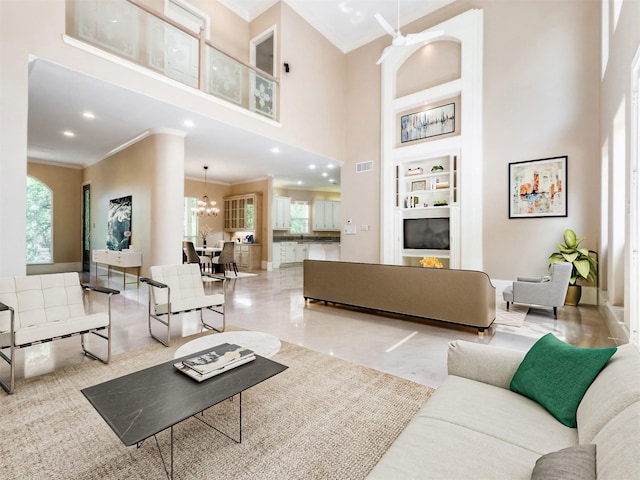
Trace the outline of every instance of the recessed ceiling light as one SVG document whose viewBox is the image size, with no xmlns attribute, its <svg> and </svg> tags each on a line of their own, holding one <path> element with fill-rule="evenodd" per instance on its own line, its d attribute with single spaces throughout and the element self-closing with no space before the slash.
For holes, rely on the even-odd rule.
<svg viewBox="0 0 640 480">
<path fill-rule="evenodd" d="M 327 172 L 323 172 L 322 175 L 323 177 L 327 177 L 328 175 L 328 173 Z"/>
<path fill-rule="evenodd" d="M 334 183 L 335 182 L 334 179 L 330 178 L 329 181 L 329 182 Z"/>
<path fill-rule="evenodd" d="M 309 169 L 313 169 L 312 170 L 316 168 L 317 167 L 313 164 L 310 164 L 309 167 Z"/>
<path fill-rule="evenodd" d="M 331 169 L 335 167 L 335 165 L 331 163 L 330 162 L 327 166 L 327 168 Z"/>
<path fill-rule="evenodd" d="M 189 120 L 185 120 L 184 122 L 184 126 L 191 128 L 192 127 L 195 125 L 193 121 Z"/>
<path fill-rule="evenodd" d="M 75 137 L 75 134 L 71 131 L 67 130 L 62 132 L 64 136 L 71 137 Z"/>
<path fill-rule="evenodd" d="M 82 113 L 82 115 L 83 117 L 89 119 L 94 119 L 96 115 L 89 111 L 86 111 Z"/>
<path fill-rule="evenodd" d="M 302 181 L 298 181 L 297 183 L 298 185 L 302 185 L 304 183 Z"/>
<path fill-rule="evenodd" d="M 272 149 L 271 147 L 271 152 L 275 154 L 279 153 L 280 151 L 281 150 L 277 147 L 273 147 Z"/>
</svg>

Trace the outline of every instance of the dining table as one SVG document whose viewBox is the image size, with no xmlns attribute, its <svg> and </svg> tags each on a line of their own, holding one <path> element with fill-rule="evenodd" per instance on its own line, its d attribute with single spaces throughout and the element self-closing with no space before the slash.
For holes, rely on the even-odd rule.
<svg viewBox="0 0 640 480">
<path fill-rule="evenodd" d="M 209 256 L 212 260 L 215 256 L 219 256 L 223 248 L 213 247 L 200 247 L 196 246 L 195 249 L 197 253 Z M 215 271 L 215 267 L 213 262 L 211 262 L 210 267 L 212 273 L 216 273 Z"/>
</svg>

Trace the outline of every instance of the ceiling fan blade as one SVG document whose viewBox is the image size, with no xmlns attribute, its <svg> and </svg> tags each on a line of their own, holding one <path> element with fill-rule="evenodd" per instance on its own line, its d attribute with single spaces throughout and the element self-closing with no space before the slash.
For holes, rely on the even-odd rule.
<svg viewBox="0 0 640 480">
<path fill-rule="evenodd" d="M 381 15 L 377 13 L 377 14 L 373 15 L 383 28 L 390 35 L 395 38 L 398 34 L 399 33 L 395 32 L 388 22 Z"/>
<path fill-rule="evenodd" d="M 378 65 L 382 63 L 385 58 L 391 51 L 392 46 L 387 46 L 383 51 L 380 57 L 377 61 L 376 64 Z"/>
<path fill-rule="evenodd" d="M 423 32 L 416 34 L 410 34 L 406 35 L 405 45 L 411 45 L 432 39 L 437 37 L 443 34 L 442 29 L 437 31 L 431 31 Z"/>
</svg>

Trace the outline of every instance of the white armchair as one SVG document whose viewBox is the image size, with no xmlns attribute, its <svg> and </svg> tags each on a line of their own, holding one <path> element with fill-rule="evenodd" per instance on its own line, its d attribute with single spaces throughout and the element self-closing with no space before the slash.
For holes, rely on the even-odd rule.
<svg viewBox="0 0 640 480">
<path fill-rule="evenodd" d="M 205 295 L 202 277 L 199 266 L 195 264 L 183 264 L 181 265 L 174 265 L 154 266 L 150 267 L 150 278 L 141 278 L 140 281 L 149 285 L 148 315 L 149 335 L 166 346 L 170 346 L 171 326 L 172 315 L 199 309 L 201 323 L 205 328 L 221 332 L 225 330 L 225 277 L 211 274 L 204 275 L 222 280 L 222 293 L 209 295 Z M 222 316 L 222 326 L 219 330 L 205 321 L 203 315 L 204 308 Z M 153 318 L 166 327 L 166 340 L 153 334 L 151 322 Z"/>
<path fill-rule="evenodd" d="M 557 308 L 564 305 L 567 290 L 573 266 L 569 263 L 565 262 L 557 262 L 553 264 L 550 277 L 539 277 L 535 278 L 527 277 L 520 277 L 510 286 L 503 291 L 503 298 L 506 302 L 506 308 L 508 312 L 511 303 L 535 305 L 553 307 L 554 318 L 557 319 Z"/>
</svg>

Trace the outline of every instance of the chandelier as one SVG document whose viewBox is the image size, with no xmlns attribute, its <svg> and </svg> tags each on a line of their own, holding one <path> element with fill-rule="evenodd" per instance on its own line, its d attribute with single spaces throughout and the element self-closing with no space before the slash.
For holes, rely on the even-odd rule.
<svg viewBox="0 0 640 480">
<path fill-rule="evenodd" d="M 217 202 L 213 200 L 209 200 L 208 196 L 205 194 L 201 199 L 197 200 L 197 206 L 192 208 L 192 211 L 196 213 L 200 216 L 218 216 L 219 210 L 216 206 Z M 205 189 L 207 182 L 207 174 L 208 166 L 204 166 L 205 176 Z"/>
</svg>

